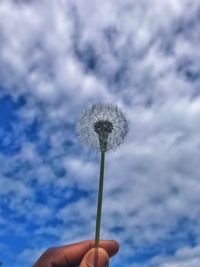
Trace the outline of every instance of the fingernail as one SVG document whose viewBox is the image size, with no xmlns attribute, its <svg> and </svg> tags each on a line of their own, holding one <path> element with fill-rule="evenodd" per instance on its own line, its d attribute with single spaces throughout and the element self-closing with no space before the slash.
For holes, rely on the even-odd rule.
<svg viewBox="0 0 200 267">
<path fill-rule="evenodd" d="M 105 250 L 101 248 L 93 248 L 88 254 L 86 258 L 86 266 L 89 267 L 108 267 L 109 265 L 109 257 Z"/>
</svg>

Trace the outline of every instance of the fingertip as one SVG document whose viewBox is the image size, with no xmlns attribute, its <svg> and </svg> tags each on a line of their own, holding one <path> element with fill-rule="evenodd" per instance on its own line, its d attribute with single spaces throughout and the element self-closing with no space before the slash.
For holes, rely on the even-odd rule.
<svg viewBox="0 0 200 267">
<path fill-rule="evenodd" d="M 80 267 L 105 267 L 109 266 L 109 256 L 106 250 L 100 247 L 98 248 L 93 248 L 88 251 L 81 262 Z"/>
<path fill-rule="evenodd" d="M 120 248 L 120 244 L 115 240 L 111 240 L 111 241 L 113 244 L 114 250 L 115 248 L 115 250 L 117 254 Z"/>
<path fill-rule="evenodd" d="M 120 246 L 118 242 L 114 240 L 101 240 L 99 244 L 100 247 L 106 250 L 109 256 L 110 257 L 111 257 L 118 253 L 119 249 Z"/>
</svg>

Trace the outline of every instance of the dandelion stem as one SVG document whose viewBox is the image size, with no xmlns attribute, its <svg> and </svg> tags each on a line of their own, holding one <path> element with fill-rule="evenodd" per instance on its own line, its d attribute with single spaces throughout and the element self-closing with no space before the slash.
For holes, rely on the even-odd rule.
<svg viewBox="0 0 200 267">
<path fill-rule="evenodd" d="M 97 247 L 99 246 L 100 232 L 101 216 L 102 204 L 103 190 L 104 172 L 105 153 L 105 152 L 106 151 L 101 151 L 101 155 L 100 170 L 99 184 L 98 199 L 97 210 L 96 221 L 96 225 L 95 242 L 95 247 Z"/>
</svg>

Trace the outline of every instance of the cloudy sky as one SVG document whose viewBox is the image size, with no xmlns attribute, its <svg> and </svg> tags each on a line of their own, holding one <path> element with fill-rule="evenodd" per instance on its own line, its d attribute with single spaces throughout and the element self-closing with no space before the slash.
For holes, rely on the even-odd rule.
<svg viewBox="0 0 200 267">
<path fill-rule="evenodd" d="M 198 267 L 200 259 L 200 112 L 200 0 L 180 0 L 72 0 L 1 0 L 0 5 L 0 259 L 5 266 L 20 267 L 30 266 L 46 248 L 53 246 L 94 238 L 99 165 L 99 153 L 90 150 L 81 143 L 75 127 L 84 109 L 94 103 L 115 103 L 126 113 L 130 125 L 130 129 L 124 143 L 117 149 L 106 154 L 105 181 L 102 222 L 102 239 L 116 239 L 121 245 L 120 253 L 112 259 L 111 266 L 148 267 Z"/>
</svg>

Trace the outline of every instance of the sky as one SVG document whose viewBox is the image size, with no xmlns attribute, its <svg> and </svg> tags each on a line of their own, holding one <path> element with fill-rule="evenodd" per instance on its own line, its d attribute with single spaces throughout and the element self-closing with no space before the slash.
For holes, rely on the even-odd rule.
<svg viewBox="0 0 200 267">
<path fill-rule="evenodd" d="M 120 244 L 120 251 L 110 262 L 111 267 L 127 266 L 132 267 L 198 267 L 200 260 L 200 174 L 199 167 L 200 145 L 200 0 L 180 0 L 72 0 L 1 0 L 0 5 L 0 257 L 4 267 L 20 267 L 31 266 L 40 254 L 48 248 L 94 238 L 99 168 L 99 153 L 89 149 L 82 143 L 76 130 L 76 124 L 85 109 L 94 103 L 114 103 L 126 114 L 130 128 L 123 144 L 115 150 L 106 153 L 105 175 L 101 239 L 116 239 Z"/>
</svg>

